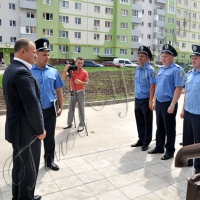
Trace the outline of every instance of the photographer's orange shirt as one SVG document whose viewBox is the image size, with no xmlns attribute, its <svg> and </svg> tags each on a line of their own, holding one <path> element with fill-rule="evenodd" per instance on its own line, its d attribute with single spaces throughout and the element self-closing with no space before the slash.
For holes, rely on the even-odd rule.
<svg viewBox="0 0 200 200">
<path fill-rule="evenodd" d="M 80 84 L 77 84 L 73 81 L 77 79 L 78 79 L 84 82 L 87 81 L 88 81 L 88 72 L 82 68 L 80 71 L 72 71 L 72 73 L 73 77 L 71 78 L 70 79 L 70 86 L 71 90 L 79 91 L 84 89 L 84 86 Z"/>
</svg>

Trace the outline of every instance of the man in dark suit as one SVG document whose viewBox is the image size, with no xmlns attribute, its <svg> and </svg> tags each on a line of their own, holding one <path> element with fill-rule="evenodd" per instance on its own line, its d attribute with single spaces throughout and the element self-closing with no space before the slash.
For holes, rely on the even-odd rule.
<svg viewBox="0 0 200 200">
<path fill-rule="evenodd" d="M 6 115 L 5 134 L 6 140 L 12 144 L 13 150 L 13 158 L 12 181 L 12 200 L 41 200 L 41 195 L 34 196 L 35 186 L 40 162 L 41 142 L 45 137 L 46 133 L 44 129 L 44 125 L 42 111 L 40 101 L 40 92 L 37 81 L 30 72 L 30 68 L 34 62 L 34 59 L 37 57 L 36 52 L 35 44 L 27 39 L 20 39 L 15 43 L 14 50 L 14 59 L 10 66 L 8 66 L 4 73 L 3 80 L 3 91 L 7 109 Z"/>
</svg>

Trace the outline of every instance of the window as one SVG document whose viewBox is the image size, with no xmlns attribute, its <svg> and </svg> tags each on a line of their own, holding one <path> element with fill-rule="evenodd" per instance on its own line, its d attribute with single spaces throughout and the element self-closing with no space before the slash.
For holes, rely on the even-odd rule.
<svg viewBox="0 0 200 200">
<path fill-rule="evenodd" d="M 11 10 L 15 10 L 15 4 L 11 3 L 9 3 L 9 9 Z"/>
<path fill-rule="evenodd" d="M 35 14 L 32 12 L 27 12 L 27 18 L 35 18 Z"/>
<path fill-rule="evenodd" d="M 43 19 L 49 21 L 53 20 L 53 14 L 51 13 L 43 13 Z"/>
<path fill-rule="evenodd" d="M 177 9 L 177 15 L 181 15 L 181 10 Z"/>
<path fill-rule="evenodd" d="M 75 50 L 74 53 L 80 53 L 81 51 L 81 47 L 79 46 L 75 46 Z"/>
<path fill-rule="evenodd" d="M 137 16 L 138 18 L 138 11 L 136 10 L 132 10 L 132 16 Z"/>
<path fill-rule="evenodd" d="M 180 31 L 177 31 L 176 34 L 177 37 L 180 37 Z"/>
<path fill-rule="evenodd" d="M 59 18 L 59 22 L 64 23 L 68 23 L 69 19 L 69 17 L 67 16 L 61 16 L 60 14 Z"/>
<path fill-rule="evenodd" d="M 135 29 L 135 25 L 136 24 L 132 23 L 132 29 Z"/>
<path fill-rule="evenodd" d="M 168 23 L 173 24 L 174 22 L 174 18 L 168 18 Z"/>
<path fill-rule="evenodd" d="M 151 39 L 151 35 L 147 34 L 147 39 Z"/>
<path fill-rule="evenodd" d="M 81 39 L 81 32 L 75 32 L 75 39 Z"/>
<path fill-rule="evenodd" d="M 81 22 L 81 18 L 75 17 L 75 24 L 79 24 L 80 26 Z"/>
<path fill-rule="evenodd" d="M 68 52 L 68 46 L 66 46 L 60 45 L 59 48 L 59 52 L 62 52 L 60 53 L 64 52 Z"/>
<path fill-rule="evenodd" d="M 37 34 L 37 28 L 33 26 L 26 26 L 26 33 L 29 34 Z"/>
<path fill-rule="evenodd" d="M 199 25 L 199 30 L 200 28 L 200 23 Z"/>
<path fill-rule="evenodd" d="M 186 0 L 184 2 L 185 7 L 186 6 L 188 6 L 188 1 Z"/>
<path fill-rule="evenodd" d="M 122 36 L 121 34 L 120 38 L 120 42 L 127 42 L 127 38 L 129 37 L 125 36 Z"/>
<path fill-rule="evenodd" d="M 187 26 L 187 22 L 184 21 L 183 24 L 184 28 L 185 27 Z"/>
<path fill-rule="evenodd" d="M 134 49 L 131 49 L 131 55 L 134 55 Z"/>
<path fill-rule="evenodd" d="M 174 13 L 174 7 L 170 6 L 169 7 L 169 11 L 170 13 Z"/>
<path fill-rule="evenodd" d="M 151 27 L 151 23 L 148 23 L 148 27 Z"/>
<path fill-rule="evenodd" d="M 186 38 L 187 36 L 186 32 L 183 32 L 183 38 Z"/>
<path fill-rule="evenodd" d="M 2 42 L 2 36 L 0 36 L 0 42 Z"/>
<path fill-rule="evenodd" d="M 69 8 L 69 1 L 66 1 L 60 0 L 60 7 L 65 8 Z"/>
<path fill-rule="evenodd" d="M 137 36 L 132 36 L 131 40 L 132 38 L 132 42 L 139 42 L 139 37 Z"/>
<path fill-rule="evenodd" d="M 100 34 L 94 34 L 94 40 L 99 40 L 100 38 Z"/>
<path fill-rule="evenodd" d="M 121 29 L 128 29 L 128 23 L 125 23 L 121 22 Z"/>
<path fill-rule="evenodd" d="M 179 47 L 179 42 L 177 42 L 176 45 L 176 47 Z"/>
<path fill-rule="evenodd" d="M 59 31 L 59 37 L 62 38 L 68 38 L 68 31 Z"/>
<path fill-rule="evenodd" d="M 94 26 L 98 26 L 99 28 L 100 24 L 100 20 L 94 20 Z"/>
<path fill-rule="evenodd" d="M 142 22 L 141 25 L 144 26 L 144 22 Z"/>
<path fill-rule="evenodd" d="M 152 13 L 152 11 L 148 11 L 148 15 L 151 15 Z"/>
<path fill-rule="evenodd" d="M 159 21 L 165 21 L 165 16 L 159 15 L 158 17 Z"/>
<path fill-rule="evenodd" d="M 113 22 L 107 21 L 105 21 L 105 27 L 112 28 L 113 26 Z"/>
<path fill-rule="evenodd" d="M 195 34 L 192 34 L 192 39 L 195 39 Z"/>
<path fill-rule="evenodd" d="M 46 36 L 53 36 L 53 29 L 43 29 L 43 35 Z"/>
<path fill-rule="evenodd" d="M 198 35 L 198 40 L 200 40 L 200 35 Z"/>
<path fill-rule="evenodd" d="M 16 37 L 10 37 L 10 42 L 12 43 L 16 43 Z"/>
<path fill-rule="evenodd" d="M 193 18 L 196 19 L 196 13 L 193 13 Z"/>
<path fill-rule="evenodd" d="M 173 34 L 173 30 L 169 29 L 168 31 L 168 35 L 172 35 Z"/>
<path fill-rule="evenodd" d="M 2 25 L 1 20 L 0 18 L 0 25 Z"/>
<path fill-rule="evenodd" d="M 144 14 L 144 10 L 142 8 L 142 14 Z"/>
<path fill-rule="evenodd" d="M 177 4 L 181 4 L 181 0 L 176 1 L 179 3 Z"/>
<path fill-rule="evenodd" d="M 121 15 L 124 16 L 128 16 L 128 10 L 122 9 L 121 11 Z"/>
<path fill-rule="evenodd" d="M 149 0 L 150 5 L 152 2 L 152 0 Z"/>
<path fill-rule="evenodd" d="M 186 43 L 182 43 L 182 48 L 186 48 Z"/>
<path fill-rule="evenodd" d="M 53 52 L 53 45 L 49 45 L 50 51 L 51 52 Z"/>
<path fill-rule="evenodd" d="M 75 9 L 77 10 L 81 10 L 81 3 L 75 3 Z"/>
<path fill-rule="evenodd" d="M 105 13 L 108 14 L 113 14 L 113 9 L 111 8 L 105 8 Z"/>
<path fill-rule="evenodd" d="M 193 23 L 192 26 L 192 28 L 196 29 L 196 23 Z"/>
<path fill-rule="evenodd" d="M 107 55 L 112 55 L 112 49 L 110 48 L 105 48 L 104 53 Z"/>
<path fill-rule="evenodd" d="M 184 17 L 188 16 L 187 15 L 187 11 L 184 11 Z"/>
<path fill-rule="evenodd" d="M 10 20 L 10 26 L 12 27 L 16 27 L 16 21 L 12 20 Z"/>
<path fill-rule="evenodd" d="M 100 6 L 94 6 L 94 12 L 99 13 L 100 13 Z"/>
<path fill-rule="evenodd" d="M 120 55 L 126 55 L 127 53 L 127 49 L 120 49 Z"/>
<path fill-rule="evenodd" d="M 193 3 L 193 7 L 196 8 L 197 8 L 197 3 Z"/>
<path fill-rule="evenodd" d="M 112 35 L 105 35 L 105 41 L 112 41 Z"/>
<path fill-rule="evenodd" d="M 43 0 L 43 4 L 52 5 L 53 4 L 53 0 Z"/>
<path fill-rule="evenodd" d="M 185 58 L 185 54 L 182 54 L 182 58 Z"/>
<path fill-rule="evenodd" d="M 135 0 L 133 0 L 133 4 L 135 4 Z"/>
<path fill-rule="evenodd" d="M 178 19 L 177 21 L 177 25 L 180 25 L 180 21 Z"/>
<path fill-rule="evenodd" d="M 99 48 L 93 48 L 93 52 L 94 54 L 98 54 L 99 52 Z"/>
<path fill-rule="evenodd" d="M 128 5 L 129 1 L 130 0 L 120 0 L 121 3 L 127 3 Z"/>
<path fill-rule="evenodd" d="M 158 44 L 164 44 L 164 39 L 158 39 Z"/>
<path fill-rule="evenodd" d="M 157 32 L 159 33 L 163 33 L 164 32 L 164 28 L 160 27 L 157 27 Z"/>
</svg>

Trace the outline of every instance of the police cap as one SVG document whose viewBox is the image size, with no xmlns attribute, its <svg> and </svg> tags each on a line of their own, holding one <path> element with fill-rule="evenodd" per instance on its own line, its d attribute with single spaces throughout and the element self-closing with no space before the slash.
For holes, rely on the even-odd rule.
<svg viewBox="0 0 200 200">
<path fill-rule="evenodd" d="M 170 45 L 168 44 L 164 44 L 166 45 L 163 45 L 162 49 L 162 53 L 167 53 L 173 55 L 175 57 L 178 55 L 176 50 Z"/>
<path fill-rule="evenodd" d="M 35 41 L 36 47 L 36 51 L 50 51 L 49 44 L 49 40 L 45 38 L 41 38 Z"/>
<path fill-rule="evenodd" d="M 192 49 L 193 53 L 189 56 L 191 57 L 192 56 L 200 56 L 200 45 L 192 45 Z"/>
<path fill-rule="evenodd" d="M 138 49 L 138 55 L 140 53 L 144 53 L 148 56 L 151 61 L 152 57 L 152 54 L 149 48 L 143 45 L 141 45 Z"/>
</svg>

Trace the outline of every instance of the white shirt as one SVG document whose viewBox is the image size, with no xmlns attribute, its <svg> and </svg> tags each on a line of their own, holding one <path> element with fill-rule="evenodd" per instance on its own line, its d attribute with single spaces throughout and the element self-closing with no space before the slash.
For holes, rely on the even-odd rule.
<svg viewBox="0 0 200 200">
<path fill-rule="evenodd" d="M 23 63 L 24 64 L 30 69 L 31 69 L 32 65 L 29 63 L 19 58 L 14 57 L 14 60 L 16 60 Z"/>
</svg>

